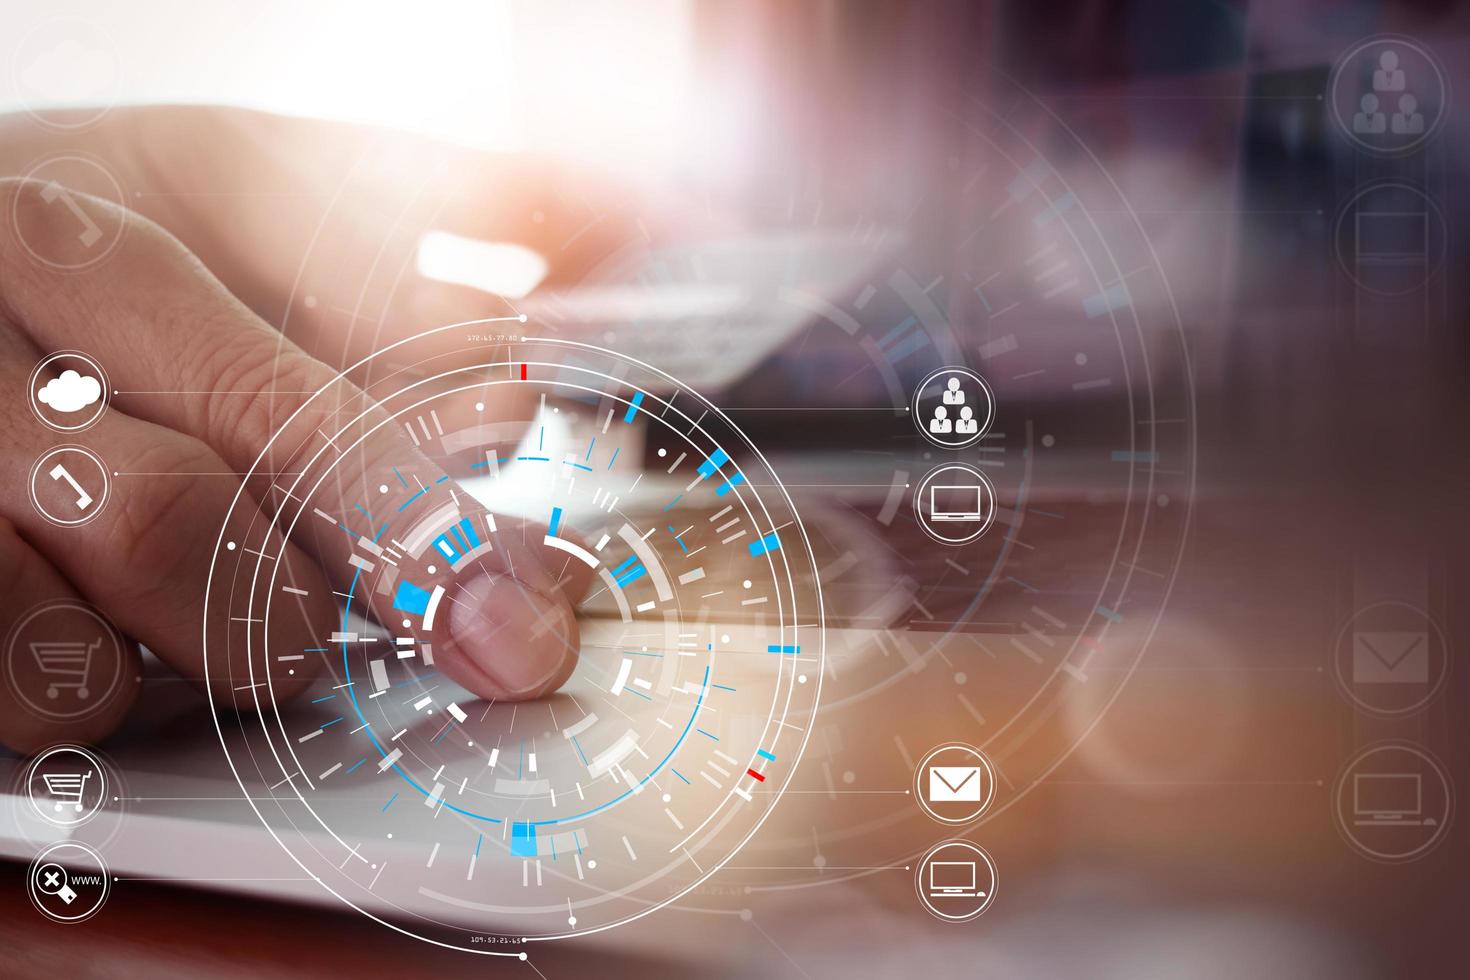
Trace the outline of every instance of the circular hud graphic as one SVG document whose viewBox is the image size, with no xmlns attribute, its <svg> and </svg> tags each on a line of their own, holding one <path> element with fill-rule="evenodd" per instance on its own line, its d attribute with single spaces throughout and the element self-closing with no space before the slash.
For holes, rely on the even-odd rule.
<svg viewBox="0 0 1470 980">
<path fill-rule="evenodd" d="M 688 892 L 730 859 L 776 805 L 806 744 L 823 673 L 822 603 L 809 543 L 790 499 L 760 453 L 718 409 L 667 375 L 604 350 L 560 341 L 520 338 L 521 317 L 437 329 L 392 346 L 347 373 L 374 404 L 320 392 L 285 426 L 246 482 L 278 503 L 273 518 L 251 518 L 248 498 L 224 524 L 208 589 L 209 620 L 230 626 L 206 638 L 209 683 L 256 710 L 216 715 L 221 737 L 242 787 L 273 834 L 301 866 L 344 901 L 424 939 L 483 952 L 515 952 L 510 943 L 596 931 L 652 911 Z M 582 612 L 580 661 L 568 684 L 548 699 L 523 703 L 479 700 L 443 671 L 449 628 L 489 596 L 501 604 L 522 602 L 535 559 L 556 578 L 592 581 Z M 295 546 L 323 555 L 344 612 L 326 619 L 279 558 Z M 324 659 L 327 673 L 304 698 L 279 697 L 308 657 Z M 566 630 L 566 618 L 550 617 L 529 630 Z M 628 511 L 636 489 L 660 505 Z M 515 657 L 519 638 L 507 635 L 500 656 Z M 660 465 L 645 469 L 644 448 Z"/>
<path fill-rule="evenodd" d="M 759 528 L 676 517 L 697 504 L 716 514 L 715 474 L 662 514 L 709 457 L 689 445 L 651 438 L 682 412 L 705 427 L 729 424 L 691 392 L 622 424 L 618 410 L 569 408 L 533 362 L 589 368 L 584 387 L 622 399 L 596 372 L 672 393 L 676 387 L 641 359 L 711 392 L 771 458 L 804 521 L 779 532 L 799 608 L 778 613 L 775 586 L 733 566 L 720 584 L 670 582 L 685 617 L 710 602 L 709 618 L 808 624 L 820 569 L 825 655 L 818 671 L 807 643 L 729 633 L 731 649 L 753 650 L 767 670 L 782 664 L 767 648 L 799 645 L 806 669 L 782 720 L 803 729 L 819 677 L 823 704 L 788 792 L 788 754 L 752 739 L 740 753 L 693 731 L 651 787 L 589 820 L 582 852 L 572 859 L 537 826 L 538 859 L 510 858 L 514 823 L 547 819 L 531 809 L 504 828 L 424 802 L 443 781 L 441 799 L 462 806 L 433 753 L 409 771 L 420 784 L 344 811 L 313 869 L 369 913 L 434 907 L 415 932 L 484 950 L 465 919 L 538 937 L 585 931 L 676 899 L 681 912 L 743 914 L 761 894 L 855 883 L 906 893 L 911 869 L 935 843 L 935 825 L 911 796 L 926 747 L 958 740 L 982 750 L 995 769 L 994 804 L 956 831 L 991 845 L 981 828 L 1009 812 L 1077 749 L 1129 682 L 1167 605 L 1190 524 L 1196 453 L 1192 374 L 1179 318 L 1162 267 L 1128 199 L 1069 124 L 998 72 L 986 99 L 956 97 L 949 107 L 956 134 L 947 193 L 927 183 L 896 209 L 919 226 L 938 221 L 955 234 L 943 255 L 905 244 L 891 214 L 841 212 L 808 175 L 793 174 L 790 197 L 752 219 L 770 248 L 756 256 L 723 239 L 667 246 L 641 232 L 631 203 L 590 205 L 554 237 L 550 252 L 590 260 L 575 278 L 548 284 L 519 305 L 487 298 L 487 309 L 529 315 L 395 347 L 402 326 L 448 298 L 424 290 L 416 269 L 422 236 L 455 223 L 476 195 L 470 176 L 426 167 L 402 175 L 412 193 L 380 255 L 354 265 L 327 243 L 307 254 L 282 330 L 322 359 L 370 357 L 350 377 L 373 394 L 425 405 L 394 411 L 427 444 L 470 424 L 393 372 L 414 365 L 414 377 L 495 362 L 533 402 L 502 435 L 496 465 L 565 470 L 579 495 L 605 490 L 591 524 L 563 505 L 568 534 L 611 574 L 634 553 L 617 531 L 626 522 L 677 569 L 685 559 L 672 535 L 694 525 L 736 556 Z M 539 777 L 550 744 L 580 755 L 560 733 L 583 715 L 571 696 L 606 723 L 614 714 L 582 698 L 577 685 L 597 682 L 607 694 L 633 645 L 618 647 L 591 623 L 581 632 L 591 648 L 562 697 L 489 712 L 500 728 L 498 776 L 466 785 L 465 795 L 528 771 L 533 740 Z M 342 723 L 276 733 L 284 764 L 260 740 L 241 771 L 246 784 L 295 800 L 287 779 L 364 779 L 382 761 L 348 700 Z M 784 791 L 781 807 L 715 880 L 691 891 L 701 872 L 668 850 L 693 828 L 681 795 L 752 786 L 744 755 L 759 750 L 757 803 Z M 708 288 L 730 276 L 741 285 L 742 304 L 723 312 L 614 324 L 587 319 L 579 289 L 631 283 Z M 912 405 L 931 373 L 957 367 L 981 377 L 994 409 L 973 445 L 940 447 L 919 432 Z M 926 474 L 955 463 L 984 474 L 989 530 L 964 544 L 939 544 L 927 534 L 915 494 Z M 292 534 L 333 535 L 350 542 L 374 520 L 407 520 L 442 487 L 396 514 L 411 492 L 390 472 L 346 481 L 328 522 L 303 501 Z M 385 868 L 345 857 L 403 843 L 380 819 L 401 818 L 410 793 L 418 809 L 465 824 L 463 837 L 421 846 Z M 387 161 L 367 150 L 314 238 L 323 244 L 361 233 L 357 200 Z M 748 478 L 738 493 L 760 493 L 775 529 L 795 516 L 763 459 L 719 439 Z M 532 518 L 513 538 L 592 574 L 584 563 L 542 543 L 557 497 L 492 502 L 495 512 Z M 378 709 L 364 650 L 348 676 L 331 633 L 355 628 L 312 626 L 369 720 Z M 272 803 L 292 849 L 328 835 L 312 812 Z M 242 575 L 216 568 L 211 602 L 255 574 L 249 552 L 219 552 Z M 625 815 L 663 834 L 659 878 L 637 833 L 603 831 Z M 634 678 L 656 683 L 649 661 L 634 658 L 616 706 L 651 710 Z M 591 341 L 623 355 L 552 342 L 537 356 L 517 347 L 524 332 Z M 555 453 L 504 444 L 544 417 Z M 592 612 L 621 624 L 613 592 L 598 575 Z M 486 456 L 466 450 L 450 471 L 456 479 L 487 475 Z M 639 778 L 668 751 L 669 730 L 656 722 L 663 750 L 640 740 Z M 717 666 L 701 718 L 751 690 L 723 691 Z M 511 864 L 505 882 L 482 879 L 492 843 Z M 437 739 L 449 702 L 438 697 L 418 721 Z M 695 745 L 728 774 L 676 761 Z M 287 747 L 322 754 L 318 769 L 293 767 Z M 658 593 L 628 596 L 633 623 L 666 610 L 638 611 Z M 612 440 L 644 430 L 607 472 Z M 324 751 L 347 734 L 367 749 L 356 755 Z M 943 509 L 943 528 L 962 528 L 972 511 Z M 575 813 L 562 791 L 577 784 L 555 780 L 557 813 Z M 486 769 L 494 734 L 472 739 Z M 380 653 L 391 684 L 407 667 Z M 417 875 L 449 879 L 439 899 Z M 454 701 L 475 725 L 485 705 Z M 809 536 L 812 555 L 794 547 L 788 532 Z M 299 468 L 284 457 L 269 468 L 283 476 Z M 607 846 L 626 864 L 609 877 Z M 654 588 L 648 576 L 626 583 L 633 593 Z M 691 846 L 694 862 L 709 872 L 708 853 Z M 257 480 L 254 495 L 284 497 Z M 430 577 L 406 578 L 433 595 Z M 467 864 L 484 830 L 472 878 Z"/>
</svg>

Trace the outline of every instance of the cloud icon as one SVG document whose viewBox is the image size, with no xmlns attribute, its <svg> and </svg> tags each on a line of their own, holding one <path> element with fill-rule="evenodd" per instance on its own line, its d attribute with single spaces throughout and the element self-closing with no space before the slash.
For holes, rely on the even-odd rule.
<svg viewBox="0 0 1470 980">
<path fill-rule="evenodd" d="M 37 394 L 38 401 L 61 413 L 75 413 L 97 402 L 101 395 L 101 385 L 98 379 L 90 376 L 84 376 L 73 370 L 66 370 L 60 376 L 49 381 Z"/>
<path fill-rule="evenodd" d="M 115 80 L 116 68 L 114 58 L 105 50 L 88 46 L 75 39 L 66 39 L 38 55 L 20 74 L 21 82 L 25 87 L 49 100 L 57 102 L 82 102 L 95 99 L 107 92 Z"/>
</svg>

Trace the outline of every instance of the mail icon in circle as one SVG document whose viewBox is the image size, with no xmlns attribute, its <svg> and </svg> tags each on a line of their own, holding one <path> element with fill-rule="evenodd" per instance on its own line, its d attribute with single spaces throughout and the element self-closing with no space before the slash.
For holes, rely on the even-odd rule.
<svg viewBox="0 0 1470 980">
<path fill-rule="evenodd" d="M 928 799 L 932 803 L 965 802 L 980 802 L 982 789 L 980 767 L 972 765 L 965 766 L 932 766 L 929 771 Z"/>
<path fill-rule="evenodd" d="M 988 759 L 977 749 L 964 743 L 950 742 L 934 748 L 915 767 L 911 794 L 922 810 L 938 822 L 957 825 L 977 820 L 994 801 L 997 785 L 996 772 Z"/>
<path fill-rule="evenodd" d="M 1354 684 L 1428 684 L 1430 670 L 1429 635 L 1424 632 L 1390 631 L 1365 631 L 1353 633 L 1352 664 L 1352 676 Z"/>
</svg>

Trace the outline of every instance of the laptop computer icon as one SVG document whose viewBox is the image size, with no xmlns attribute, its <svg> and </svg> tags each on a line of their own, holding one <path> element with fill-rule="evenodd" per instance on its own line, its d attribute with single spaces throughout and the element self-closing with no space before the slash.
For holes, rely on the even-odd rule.
<svg viewBox="0 0 1470 980">
<path fill-rule="evenodd" d="M 932 861 L 929 867 L 929 890 L 931 897 L 983 897 L 983 893 L 976 890 L 976 863 L 972 861 Z"/>
<path fill-rule="evenodd" d="M 930 487 L 929 516 L 932 521 L 967 521 L 983 519 L 982 501 L 982 488 L 977 485 L 934 485 Z"/>
<path fill-rule="evenodd" d="M 1422 786 L 1421 774 L 1415 773 L 1355 773 L 1353 779 L 1354 823 L 1359 826 L 1376 825 L 1416 826 L 1434 826 L 1435 819 L 1423 817 Z"/>
</svg>

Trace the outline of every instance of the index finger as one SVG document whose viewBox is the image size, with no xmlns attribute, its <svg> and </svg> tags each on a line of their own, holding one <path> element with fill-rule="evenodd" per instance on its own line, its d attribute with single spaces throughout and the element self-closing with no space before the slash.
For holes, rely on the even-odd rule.
<svg viewBox="0 0 1470 980">
<path fill-rule="evenodd" d="M 353 578 L 355 548 L 364 535 L 356 515 L 377 488 L 410 474 L 425 487 L 441 487 L 449 476 L 355 387 L 267 326 L 230 294 L 179 243 L 160 228 L 101 201 L 79 195 L 76 200 L 98 223 L 131 222 L 126 237 L 109 260 L 56 290 L 56 273 L 13 261 L 5 264 L 4 294 L 28 332 L 46 347 L 85 347 L 106 363 L 118 395 L 116 403 L 134 415 L 197 437 L 213 447 L 233 470 L 244 475 L 260 460 L 268 473 L 284 458 L 277 448 L 320 447 L 352 435 L 330 421 L 345 411 L 353 433 L 372 433 L 351 474 L 338 473 L 320 488 L 317 509 L 331 521 L 299 539 L 339 586 Z M 498 697 L 531 697 L 556 688 L 572 670 L 578 633 L 571 612 L 537 554 L 510 539 L 501 549 L 478 556 L 465 581 L 465 601 L 480 606 L 481 617 L 453 616 L 439 658 L 446 672 L 479 694 Z M 281 503 L 277 486 L 258 486 L 255 495 L 269 511 Z M 37 187 L 18 186 L 10 192 L 32 196 L 22 215 L 43 207 Z M 435 568 L 436 584 L 449 588 L 458 576 L 448 568 Z M 373 607 L 391 622 L 391 599 L 373 595 Z M 105 329 L 97 329 L 99 313 L 106 317 Z M 494 591 L 504 579 L 513 587 Z"/>
</svg>

